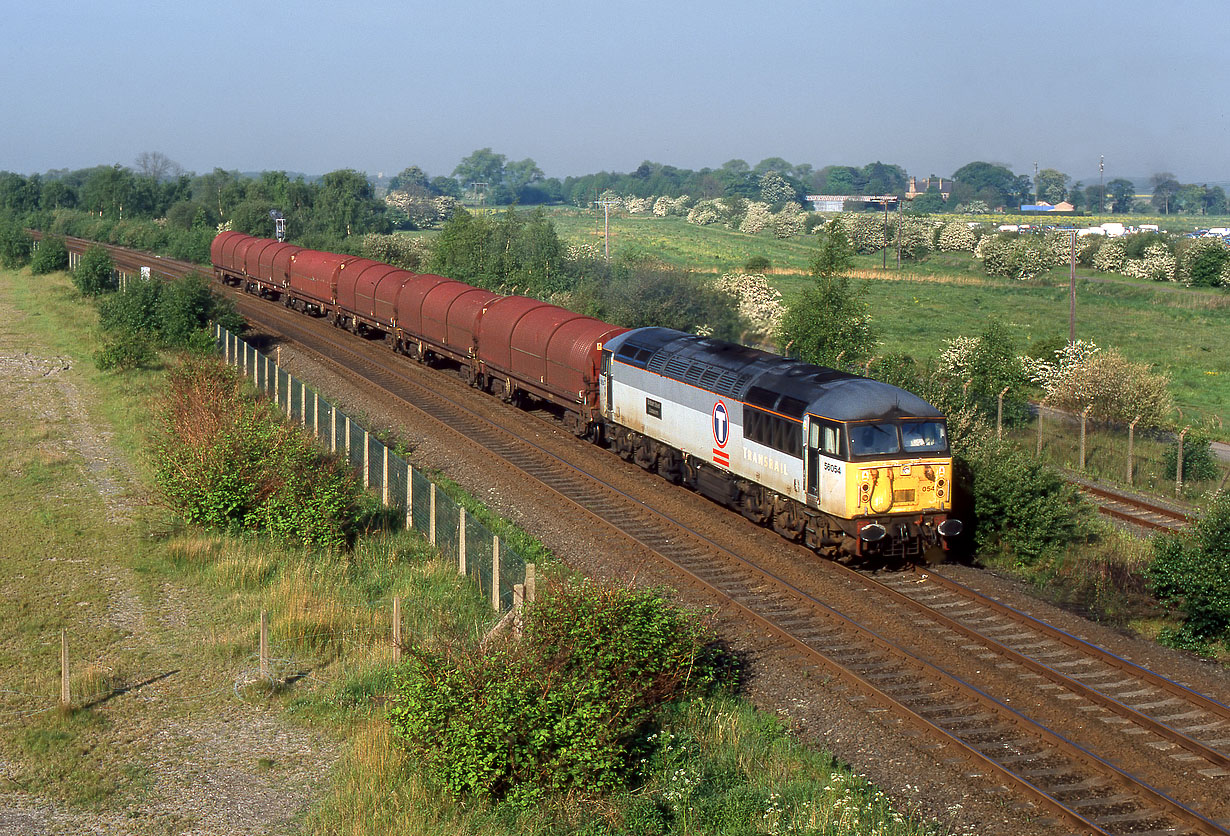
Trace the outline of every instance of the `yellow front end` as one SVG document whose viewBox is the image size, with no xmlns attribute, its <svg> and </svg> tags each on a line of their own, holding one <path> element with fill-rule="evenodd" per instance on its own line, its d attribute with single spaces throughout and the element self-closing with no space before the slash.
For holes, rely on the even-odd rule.
<svg viewBox="0 0 1230 836">
<path fill-rule="evenodd" d="M 907 514 L 945 514 L 951 510 L 952 458 L 930 459 L 890 460 L 849 464 L 846 491 L 846 518 L 852 518 Z"/>
</svg>

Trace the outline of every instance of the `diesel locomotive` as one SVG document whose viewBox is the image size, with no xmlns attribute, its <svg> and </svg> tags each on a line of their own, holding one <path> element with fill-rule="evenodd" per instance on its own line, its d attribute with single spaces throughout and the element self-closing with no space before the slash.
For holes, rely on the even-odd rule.
<svg viewBox="0 0 1230 836">
<path fill-rule="evenodd" d="M 513 403 L 529 397 L 556 405 L 572 433 L 609 447 L 624 459 L 696 491 L 821 554 L 845 561 L 917 562 L 937 560 L 963 528 L 951 513 L 953 472 L 944 416 L 926 401 L 898 387 L 735 344 L 658 327 L 626 329 L 527 297 L 502 295 L 439 276 L 414 273 L 360 257 L 309 250 L 279 242 L 225 231 L 215 239 L 210 253 L 216 279 L 386 343 L 394 350 L 420 361 L 452 365 L 465 381 Z"/>
</svg>

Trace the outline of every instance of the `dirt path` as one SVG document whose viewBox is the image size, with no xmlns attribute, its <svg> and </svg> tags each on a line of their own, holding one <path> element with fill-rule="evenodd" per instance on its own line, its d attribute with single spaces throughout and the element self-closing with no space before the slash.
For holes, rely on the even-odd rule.
<svg viewBox="0 0 1230 836">
<path fill-rule="evenodd" d="M 243 651 L 217 652 L 216 643 L 237 642 L 212 618 L 208 597 L 180 577 L 151 574 L 138 557 L 161 547 L 148 536 L 151 513 L 141 468 L 127 458 L 102 416 L 92 368 L 79 368 L 68 342 L 39 336 L 15 301 L 8 274 L 0 285 L 0 437 L 0 467 L 5 473 L 0 512 L 8 553 L 0 564 L 0 836 L 57 834 L 255 834 L 296 832 L 295 822 L 321 787 L 338 750 L 335 739 L 292 725 L 260 695 L 242 687 L 252 665 Z M 71 634 L 76 712 L 67 718 L 54 709 L 59 682 L 57 659 L 61 627 Z"/>
</svg>

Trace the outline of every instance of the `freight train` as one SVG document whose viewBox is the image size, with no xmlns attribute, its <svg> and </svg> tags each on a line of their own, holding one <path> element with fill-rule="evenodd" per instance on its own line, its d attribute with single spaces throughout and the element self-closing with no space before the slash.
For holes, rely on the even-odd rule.
<svg viewBox="0 0 1230 836">
<path fill-rule="evenodd" d="M 626 329 L 528 297 L 503 295 L 435 275 L 413 273 L 362 257 L 309 250 L 282 242 L 224 231 L 211 244 L 215 279 L 385 343 L 393 350 L 422 362 L 452 366 L 466 382 L 514 404 L 531 399 L 555 405 L 573 434 L 607 446 L 623 458 L 697 492 L 821 554 L 848 562 L 916 562 L 936 560 L 962 531 L 962 522 L 952 516 L 953 469 L 943 414 L 920 397 L 887 384 L 735 344 L 658 327 Z"/>
</svg>

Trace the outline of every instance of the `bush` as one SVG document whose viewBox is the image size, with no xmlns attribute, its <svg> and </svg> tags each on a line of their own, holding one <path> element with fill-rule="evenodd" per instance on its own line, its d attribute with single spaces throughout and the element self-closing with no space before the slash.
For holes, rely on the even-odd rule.
<svg viewBox="0 0 1230 836">
<path fill-rule="evenodd" d="M 1148 365 L 1129 361 L 1116 349 L 1102 350 L 1087 341 L 1078 341 L 1055 352 L 1056 361 L 1029 360 L 1031 378 L 1046 391 L 1045 402 L 1049 405 L 1079 413 L 1092 405 L 1090 415 L 1095 421 L 1129 423 L 1139 415 L 1145 427 L 1158 427 L 1166 424 L 1173 406 L 1167 375 L 1151 371 Z"/>
<path fill-rule="evenodd" d="M 1149 569 L 1149 576 L 1159 601 L 1184 613 L 1184 622 L 1180 628 L 1163 632 L 1161 640 L 1171 645 L 1204 650 L 1211 642 L 1230 641 L 1230 494 L 1218 493 L 1213 498 L 1205 515 L 1198 521 L 1188 536 L 1164 535 L 1154 539 L 1154 561 Z"/>
<path fill-rule="evenodd" d="M 962 458 L 969 468 L 970 483 L 969 490 L 973 505 L 976 543 L 980 549 L 1001 547 L 1020 564 L 1028 565 L 1059 556 L 1070 544 L 1086 537 L 1089 532 L 1088 520 L 1092 512 L 1086 500 L 1055 470 L 1012 444 L 999 442 L 986 433 L 971 450 L 967 440 Z"/>
<path fill-rule="evenodd" d="M 63 239 L 58 237 L 45 235 L 34 252 L 31 261 L 31 269 L 34 274 L 45 274 L 68 269 L 69 259 L 68 251 Z"/>
<path fill-rule="evenodd" d="M 0 266 L 10 269 L 17 269 L 25 265 L 29 260 L 32 248 L 32 240 L 20 223 L 11 220 L 0 221 Z"/>
<path fill-rule="evenodd" d="M 759 255 L 748 258 L 744 265 L 746 273 L 762 273 L 771 268 L 771 263 L 770 259 L 762 255 Z"/>
<path fill-rule="evenodd" d="M 152 365 L 158 355 L 146 334 L 138 332 L 124 332 L 114 338 L 106 340 L 102 348 L 96 353 L 94 358 L 96 367 L 102 371 L 117 370 L 124 371 Z"/>
<path fill-rule="evenodd" d="M 492 651 L 472 650 L 439 655 L 417 646 L 399 676 L 397 705 L 390 714 L 394 730 L 407 748 L 420 756 L 427 771 L 455 796 L 479 796 L 526 806 L 555 793 L 600 794 L 619 789 L 634 775 L 644 734 L 664 706 L 707 689 L 723 678 L 723 657 L 711 646 L 709 630 L 694 616 L 670 605 L 661 591 L 582 582 L 549 588 L 540 601 L 525 608 L 525 639 L 520 643 L 507 642 Z"/>
<path fill-rule="evenodd" d="M 341 461 L 324 453 L 297 427 L 286 423 L 274 406 L 246 395 L 242 378 L 213 359 L 192 358 L 169 375 L 169 391 L 161 407 L 155 456 L 155 476 L 166 503 L 189 523 L 219 530 L 244 530 L 269 533 L 284 541 L 337 548 L 347 543 L 359 523 L 361 493 L 357 481 Z"/>
<path fill-rule="evenodd" d="M 205 277 L 194 274 L 170 283 L 134 280 L 128 283 L 123 291 L 106 297 L 99 302 L 100 325 L 118 344 L 126 338 L 140 336 L 151 348 L 192 348 L 203 342 L 208 343 L 206 328 L 210 322 L 217 322 L 232 331 L 242 331 L 243 323 L 230 301 L 214 295 Z"/>
<path fill-rule="evenodd" d="M 1202 430 L 1191 430 L 1183 437 L 1183 481 L 1207 481 L 1217 478 L 1220 474 L 1213 452 L 1209 434 Z M 1178 456 L 1179 442 L 1177 438 L 1169 445 L 1164 454 L 1165 478 L 1175 480 L 1178 466 Z"/>
<path fill-rule="evenodd" d="M 113 260 L 107 251 L 102 246 L 91 246 L 84 253 L 73 273 L 73 282 L 84 295 L 96 296 L 105 292 L 114 291 L 118 286 Z"/>
</svg>

